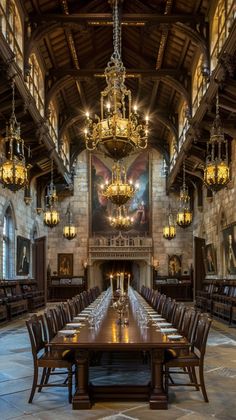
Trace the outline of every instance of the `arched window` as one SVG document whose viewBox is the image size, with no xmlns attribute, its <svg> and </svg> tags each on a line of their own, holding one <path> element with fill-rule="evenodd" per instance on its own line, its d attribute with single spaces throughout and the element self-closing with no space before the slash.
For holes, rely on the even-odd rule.
<svg viewBox="0 0 236 420">
<path fill-rule="evenodd" d="M 70 150 L 69 143 L 68 139 L 66 135 L 64 135 L 63 138 L 61 149 L 61 157 L 63 160 L 64 164 L 68 170 L 69 172 L 70 168 Z"/>
<path fill-rule="evenodd" d="M 35 54 L 31 54 L 29 60 L 30 69 L 30 73 L 28 81 L 28 86 L 30 91 L 36 102 L 36 105 L 41 115 L 44 116 L 44 86 L 43 75 L 41 70 L 37 58 Z"/>
<path fill-rule="evenodd" d="M 19 11 L 17 6 L 14 0 L 1 0 L 0 6 L 0 10 L 1 24 L 2 32 L 13 52 L 15 53 L 16 61 L 20 68 L 23 70 L 23 31 L 22 24 Z"/>
<path fill-rule="evenodd" d="M 184 101 L 181 106 L 179 112 L 179 131 L 178 129 L 179 135 L 179 148 L 181 148 L 185 140 L 185 135 L 189 127 L 189 123 L 187 117 L 187 112 L 188 110 L 187 103 Z"/>
<path fill-rule="evenodd" d="M 203 62 L 203 56 L 201 55 L 197 63 L 195 70 L 193 74 L 192 89 L 192 103 L 193 115 L 194 115 L 200 104 L 200 102 L 207 89 L 207 82 L 208 84 L 206 77 L 205 79 L 202 72 Z"/>
<path fill-rule="evenodd" d="M 58 122 L 57 113 L 54 105 L 52 101 L 51 101 L 49 105 L 49 129 L 50 135 L 54 142 L 56 146 L 56 150 L 58 151 Z"/>
<path fill-rule="evenodd" d="M 5 279 L 9 279 L 13 278 L 14 266 L 14 226 L 13 219 L 12 210 L 10 206 L 8 206 L 4 216 L 3 227 L 3 254 L 2 277 Z"/>
<path fill-rule="evenodd" d="M 234 21 L 236 14 L 236 6 L 234 0 L 218 0 L 218 2 L 213 16 L 211 28 L 211 71 L 216 67 L 219 53 L 221 52 L 223 45 L 225 41 L 228 36 L 229 31 Z"/>
<path fill-rule="evenodd" d="M 176 142 L 176 139 L 172 136 L 169 143 L 170 160 L 170 170 L 172 169 L 175 164 L 177 156 L 178 150 L 178 146 Z"/>
</svg>

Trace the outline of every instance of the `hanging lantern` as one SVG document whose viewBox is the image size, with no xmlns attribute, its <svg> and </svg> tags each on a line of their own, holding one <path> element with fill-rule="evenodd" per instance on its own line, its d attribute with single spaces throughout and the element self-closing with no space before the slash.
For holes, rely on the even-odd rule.
<svg viewBox="0 0 236 420">
<path fill-rule="evenodd" d="M 44 224 L 49 227 L 52 228 L 56 226 L 60 221 L 60 216 L 58 210 L 57 212 L 56 204 L 58 200 L 58 199 L 55 186 L 53 182 L 53 161 L 52 159 L 51 166 L 51 181 L 47 188 L 46 201 L 46 208 L 44 212 Z"/>
<path fill-rule="evenodd" d="M 63 228 L 63 235 L 65 239 L 71 240 L 75 238 L 77 234 L 76 232 L 76 228 L 72 221 L 72 213 L 70 208 L 70 204 L 69 203 L 66 214 L 67 220 Z"/>
<path fill-rule="evenodd" d="M 228 162 L 228 145 L 227 140 L 225 140 L 223 129 L 221 121 L 219 114 L 219 96 L 217 91 L 216 102 L 216 116 L 211 129 L 211 133 L 209 141 L 207 143 L 207 152 L 206 163 L 204 171 L 204 181 L 207 187 L 212 190 L 217 191 L 223 187 L 227 185 L 230 179 L 230 174 Z"/>
<path fill-rule="evenodd" d="M 176 223 L 182 228 L 186 228 L 191 224 L 192 220 L 192 212 L 190 206 L 190 197 L 188 193 L 188 189 L 185 182 L 185 160 L 183 163 L 183 183 L 182 187 L 180 191 L 179 202 L 179 206 L 178 210 Z"/>
<path fill-rule="evenodd" d="M 26 165 L 24 153 L 25 146 L 24 145 L 24 141 L 21 137 L 20 132 L 20 124 L 17 122 L 15 114 L 15 84 L 13 79 L 12 86 L 12 113 L 10 118 L 9 123 L 6 128 L 6 137 L 4 138 L 6 153 L 7 158 L 4 159 L 0 166 L 0 182 L 7 188 L 14 192 L 15 192 L 27 186 L 28 182 L 28 166 Z"/>
<path fill-rule="evenodd" d="M 167 222 L 163 229 L 163 237 L 168 240 L 172 240 L 176 235 L 176 228 L 172 212 L 170 206 L 169 207 L 169 211 L 168 215 Z"/>
</svg>

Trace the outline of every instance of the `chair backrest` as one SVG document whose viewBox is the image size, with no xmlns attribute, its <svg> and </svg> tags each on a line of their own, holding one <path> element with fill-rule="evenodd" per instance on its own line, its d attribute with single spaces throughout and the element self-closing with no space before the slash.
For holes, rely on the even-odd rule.
<svg viewBox="0 0 236 420">
<path fill-rule="evenodd" d="M 55 319 L 53 315 L 52 309 L 48 309 L 44 312 L 44 316 L 47 332 L 47 341 L 50 342 L 55 336 L 58 330 L 57 331 L 57 326 L 55 322 Z"/>
<path fill-rule="evenodd" d="M 81 294 L 81 297 L 84 303 L 84 307 L 87 307 L 89 304 L 87 293 L 87 291 L 83 291 Z"/>
<path fill-rule="evenodd" d="M 77 294 L 74 298 L 71 299 L 75 302 L 74 303 L 76 314 L 77 316 L 81 311 L 80 300 Z"/>
<path fill-rule="evenodd" d="M 152 297 L 150 304 L 154 309 L 156 306 L 159 295 L 158 289 L 157 291 L 156 289 Z"/>
<path fill-rule="evenodd" d="M 34 315 L 28 320 L 26 320 L 26 324 L 30 339 L 33 358 L 34 358 L 35 361 L 37 358 L 38 353 L 45 348 L 44 334 L 43 327 L 43 317 L 41 316 Z"/>
<path fill-rule="evenodd" d="M 194 309 L 192 309 L 193 313 L 189 327 L 189 329 L 188 333 L 186 337 L 187 337 L 189 343 L 192 343 L 194 339 L 196 331 L 196 329 L 199 317 L 200 317 L 200 312 Z"/>
<path fill-rule="evenodd" d="M 212 321 L 213 320 L 206 315 L 204 314 L 202 315 L 200 315 L 200 316 L 197 323 L 195 336 L 193 341 L 192 350 L 193 350 L 197 349 L 200 353 L 200 357 L 203 358 L 205 353 L 208 335 Z"/>
<path fill-rule="evenodd" d="M 68 323 L 72 321 L 73 317 L 70 312 L 70 309 L 68 301 L 67 302 L 63 302 L 60 307 L 62 313 L 62 317 L 64 322 L 64 324 Z"/>
<path fill-rule="evenodd" d="M 171 303 L 172 299 L 169 297 L 165 299 L 162 309 L 161 314 L 164 318 L 167 318 L 169 310 L 169 307 Z"/>
<path fill-rule="evenodd" d="M 90 288 L 87 293 L 88 299 L 89 304 L 91 304 L 93 300 L 92 290 Z"/>
<path fill-rule="evenodd" d="M 174 315 L 173 316 L 172 322 L 173 326 L 174 326 L 178 329 L 180 329 L 181 328 L 183 316 L 186 308 L 185 307 L 183 304 L 177 304 Z"/>
<path fill-rule="evenodd" d="M 189 333 L 190 325 L 192 321 L 192 320 L 195 316 L 195 311 L 191 309 L 187 309 L 184 313 L 182 321 L 182 324 L 180 328 L 180 332 L 183 336 L 188 337 Z"/>
<path fill-rule="evenodd" d="M 167 295 L 163 294 L 161 295 L 156 307 L 156 310 L 158 314 L 161 314 L 162 312 L 163 307 L 165 303 L 166 297 L 166 296 Z"/>
<path fill-rule="evenodd" d="M 169 322 L 171 322 L 172 319 L 176 308 L 177 307 L 177 303 L 176 303 L 175 299 L 172 299 L 169 303 L 167 312 L 166 316 L 166 320 Z"/>
<path fill-rule="evenodd" d="M 62 310 L 60 305 L 58 305 L 51 309 L 53 317 L 54 317 L 54 321 L 56 326 L 56 329 L 57 331 L 62 329 L 64 327 L 65 323 L 64 318 L 63 320 Z"/>
<path fill-rule="evenodd" d="M 77 310 L 76 308 L 75 301 L 73 299 L 69 299 L 68 301 L 67 299 L 67 305 L 69 312 L 71 321 L 77 314 Z"/>
</svg>

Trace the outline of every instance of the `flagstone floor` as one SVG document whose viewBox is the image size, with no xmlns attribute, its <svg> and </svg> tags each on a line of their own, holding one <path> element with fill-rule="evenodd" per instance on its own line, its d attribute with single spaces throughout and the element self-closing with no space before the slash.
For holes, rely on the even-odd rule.
<svg viewBox="0 0 236 420">
<path fill-rule="evenodd" d="M 91 410 L 73 411 L 67 400 L 67 388 L 54 388 L 45 389 L 41 394 L 37 393 L 31 405 L 27 402 L 32 384 L 33 370 L 32 358 L 29 340 L 25 325 L 25 316 L 8 325 L 0 327 L 0 420 L 14 419 L 37 420 L 63 420 L 67 419 L 94 420 L 137 420 L 167 419 L 171 420 L 180 419 L 203 420 L 212 419 L 229 420 L 236 419 L 236 327 L 230 328 L 222 323 L 214 320 L 208 340 L 207 351 L 205 358 L 205 377 L 207 390 L 210 402 L 204 403 L 201 393 L 190 388 L 178 387 L 170 388 L 169 409 L 164 411 L 149 410 L 148 403 L 132 402 L 112 402 L 96 403 Z M 146 381 L 148 376 L 148 365 L 140 362 L 138 366 L 131 360 L 126 371 L 120 367 L 118 363 L 107 359 L 102 367 L 98 366 L 93 368 L 92 376 L 98 384 L 109 383 L 109 381 L 123 382 L 132 375 L 136 375 L 135 379 L 138 383 Z M 111 364 L 113 364 L 113 368 L 111 372 Z"/>
</svg>

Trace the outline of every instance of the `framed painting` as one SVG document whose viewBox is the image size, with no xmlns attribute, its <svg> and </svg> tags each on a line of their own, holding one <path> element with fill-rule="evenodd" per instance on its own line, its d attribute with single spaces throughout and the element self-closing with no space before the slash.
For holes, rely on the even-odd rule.
<svg viewBox="0 0 236 420">
<path fill-rule="evenodd" d="M 129 231 L 129 235 L 149 234 L 150 224 L 149 173 L 149 153 L 145 151 L 141 153 L 130 155 L 125 162 L 127 176 L 127 180 L 132 179 L 133 184 L 139 184 L 139 187 L 134 196 L 129 202 L 128 211 L 129 216 L 133 218 L 134 222 L 132 227 Z M 90 164 L 91 168 L 90 173 L 90 185 L 91 195 L 90 199 L 91 209 L 91 224 L 90 229 L 92 234 L 103 235 L 107 235 L 114 234 L 114 230 L 109 223 L 109 216 L 112 216 L 114 207 L 108 199 L 102 195 L 102 190 L 101 185 L 111 180 L 112 168 L 114 162 L 101 155 L 96 155 L 92 154 Z"/>
<path fill-rule="evenodd" d="M 207 275 L 212 274 L 217 274 L 217 265 L 216 252 L 215 248 L 213 244 L 209 244 L 205 246 L 204 251 L 204 260 L 205 272 Z"/>
<path fill-rule="evenodd" d="M 181 267 L 182 265 L 181 260 L 181 256 L 179 255 L 169 255 L 168 258 L 168 275 L 171 277 L 180 276 L 181 274 Z"/>
<path fill-rule="evenodd" d="M 21 276 L 30 274 L 29 273 L 30 267 L 30 240 L 21 236 L 17 236 L 17 255 L 16 272 L 17 276 Z"/>
<path fill-rule="evenodd" d="M 234 223 L 222 231 L 223 235 L 224 260 L 225 269 L 225 273 L 228 274 L 236 274 L 236 223 Z"/>
<path fill-rule="evenodd" d="M 58 256 L 58 276 L 73 276 L 73 254 L 71 253 L 59 253 Z"/>
</svg>

